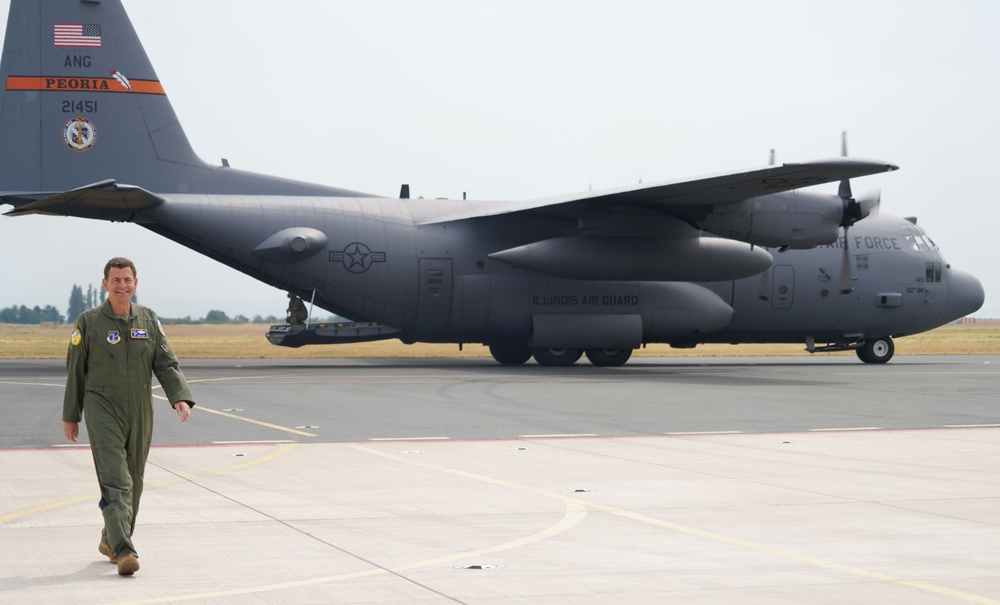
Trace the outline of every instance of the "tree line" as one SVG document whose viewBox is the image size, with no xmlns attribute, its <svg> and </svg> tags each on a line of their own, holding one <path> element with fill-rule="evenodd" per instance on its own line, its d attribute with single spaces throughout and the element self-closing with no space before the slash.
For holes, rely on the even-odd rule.
<svg viewBox="0 0 1000 605">
<path fill-rule="evenodd" d="M 67 323 L 73 321 L 86 310 L 103 304 L 107 292 L 101 287 L 87 286 L 86 292 L 81 285 L 73 284 L 71 291 L 66 314 L 62 315 L 56 307 L 48 305 L 43 308 L 37 306 L 30 308 L 24 305 L 16 305 L 0 309 L 0 323 L 15 324 Z M 178 318 L 160 318 L 163 324 L 226 324 L 259 323 L 277 324 L 284 323 L 284 318 L 271 315 L 265 317 L 258 314 L 251 319 L 241 314 L 231 318 L 222 310 L 210 310 L 204 318 L 194 319 L 189 316 Z M 137 296 L 132 298 L 133 302 L 138 302 Z"/>
</svg>

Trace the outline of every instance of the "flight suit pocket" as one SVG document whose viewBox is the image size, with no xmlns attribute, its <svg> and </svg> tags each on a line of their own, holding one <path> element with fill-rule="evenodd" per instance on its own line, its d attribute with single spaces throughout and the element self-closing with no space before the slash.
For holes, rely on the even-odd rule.
<svg viewBox="0 0 1000 605">
<path fill-rule="evenodd" d="M 113 405 L 115 388 L 110 386 L 102 386 L 86 385 L 84 391 L 84 398 L 83 402 L 85 411 L 93 406 L 105 407 Z"/>
<path fill-rule="evenodd" d="M 148 361 L 152 356 L 151 351 L 152 347 L 148 339 L 135 339 L 133 338 L 130 343 L 130 353 L 141 360 Z"/>
</svg>

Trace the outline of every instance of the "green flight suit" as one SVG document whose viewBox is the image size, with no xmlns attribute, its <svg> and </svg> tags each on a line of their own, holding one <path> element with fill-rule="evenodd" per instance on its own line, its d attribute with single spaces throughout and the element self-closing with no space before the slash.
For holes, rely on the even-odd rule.
<svg viewBox="0 0 1000 605">
<path fill-rule="evenodd" d="M 194 405 L 191 393 L 154 312 L 133 302 L 128 319 L 116 316 L 108 300 L 102 306 L 86 311 L 77 318 L 67 354 L 67 381 L 64 399 L 63 422 L 80 422 L 82 416 L 85 420 L 101 492 L 105 526 L 101 537 L 119 556 L 136 552 L 131 540 L 143 487 L 143 476 L 152 436 L 153 418 L 151 376 L 155 374 L 171 404 L 184 400 Z"/>
</svg>

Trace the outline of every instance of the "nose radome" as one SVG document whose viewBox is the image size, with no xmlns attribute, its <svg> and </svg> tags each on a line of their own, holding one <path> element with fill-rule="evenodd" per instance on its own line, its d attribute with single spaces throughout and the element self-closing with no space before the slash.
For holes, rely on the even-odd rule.
<svg viewBox="0 0 1000 605">
<path fill-rule="evenodd" d="M 946 321 L 953 321 L 971 314 L 980 309 L 985 302 L 985 291 L 980 281 L 972 275 L 964 271 L 952 270 L 945 315 Z"/>
</svg>

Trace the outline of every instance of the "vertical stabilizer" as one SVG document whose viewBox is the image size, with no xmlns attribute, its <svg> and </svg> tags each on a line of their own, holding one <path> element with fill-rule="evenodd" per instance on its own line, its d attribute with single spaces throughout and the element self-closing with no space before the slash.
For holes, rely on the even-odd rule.
<svg viewBox="0 0 1000 605">
<path fill-rule="evenodd" d="M 0 195 L 34 192 L 59 192 L 106 180 L 138 186 L 156 193 L 207 193 L 321 195 L 353 194 L 342 190 L 274 178 L 206 164 L 195 155 L 120 0 L 12 0 L 0 68 Z"/>
<path fill-rule="evenodd" d="M 122 179 L 122 158 L 129 158 L 129 170 L 154 176 L 160 161 L 201 168 L 206 165 L 195 155 L 120 1 L 80 1 L 12 0 L 5 39 L 0 74 L 4 87 L 0 119 L 0 137 L 3 153 L 0 157 L 0 187 L 6 191 L 58 191 L 105 179 Z M 176 191 L 181 184 L 176 177 L 156 185 L 159 190 Z"/>
</svg>

